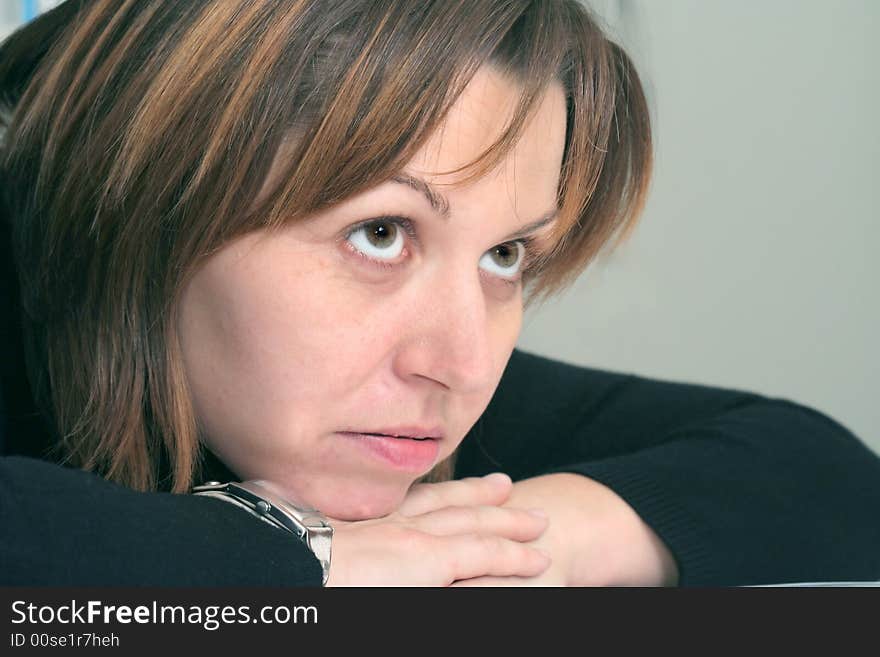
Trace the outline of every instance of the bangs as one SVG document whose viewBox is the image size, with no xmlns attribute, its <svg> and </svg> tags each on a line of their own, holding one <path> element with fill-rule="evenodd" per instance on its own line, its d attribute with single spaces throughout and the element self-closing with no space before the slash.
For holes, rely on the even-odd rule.
<svg viewBox="0 0 880 657">
<path fill-rule="evenodd" d="M 481 66 L 489 65 L 516 83 L 518 98 L 512 108 L 498 108 L 511 116 L 500 136 L 470 163 L 437 175 L 463 174 L 455 184 L 463 184 L 480 177 L 497 165 L 515 144 L 549 84 L 558 81 L 568 39 L 560 11 L 550 3 L 506 3 L 503 10 L 481 13 L 481 3 L 436 3 L 419 24 L 400 25 L 396 20 L 382 20 L 381 28 L 343 68 L 348 71 L 332 95 L 303 109 L 292 120 L 292 127 L 273 160 L 271 181 L 267 179 L 253 213 L 263 218 L 267 226 L 275 226 L 342 201 L 395 176 L 442 124 L 450 109 Z M 315 68 L 322 72 L 329 63 L 319 54 Z"/>
</svg>

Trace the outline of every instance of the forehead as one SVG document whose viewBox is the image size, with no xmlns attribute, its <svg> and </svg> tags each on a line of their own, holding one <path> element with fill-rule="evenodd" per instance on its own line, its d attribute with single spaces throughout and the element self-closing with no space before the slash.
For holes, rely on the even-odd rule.
<svg viewBox="0 0 880 657">
<path fill-rule="evenodd" d="M 473 162 L 501 136 L 508 125 L 519 101 L 521 90 L 513 80 L 491 68 L 483 67 L 475 75 L 441 123 L 406 166 L 405 170 L 446 189 L 452 195 L 466 193 L 469 186 L 482 185 L 488 181 L 515 191 L 518 197 L 523 196 L 515 205 L 533 208 L 531 214 L 540 214 L 555 202 L 565 142 L 566 116 L 564 92 L 560 83 L 551 83 L 536 104 L 518 140 L 486 177 L 467 187 L 455 187 L 468 171 L 458 171 Z"/>
<path fill-rule="evenodd" d="M 405 171 L 449 193 L 465 194 L 475 185 L 463 186 L 457 185 L 467 172 L 456 171 L 474 162 L 500 137 L 512 118 L 521 91 L 517 83 L 494 69 L 485 66 L 477 71 L 444 118 L 422 146 L 404 167 Z M 535 106 L 516 143 L 493 169 L 478 182 L 488 179 L 524 193 L 542 207 L 537 214 L 554 205 L 566 138 L 566 102 L 562 85 L 555 81 L 550 83 Z M 254 206 L 280 183 L 283 169 L 295 147 L 299 135 L 294 132 L 280 145 Z"/>
</svg>

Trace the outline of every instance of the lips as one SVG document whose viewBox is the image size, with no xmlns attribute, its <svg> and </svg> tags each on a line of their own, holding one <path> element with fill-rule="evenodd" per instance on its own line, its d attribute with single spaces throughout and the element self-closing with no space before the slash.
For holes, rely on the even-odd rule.
<svg viewBox="0 0 880 657">
<path fill-rule="evenodd" d="M 417 440 L 433 439 L 438 440 L 442 439 L 443 434 L 442 427 L 436 425 L 432 426 L 422 425 L 402 425 L 398 426 L 367 429 L 347 429 L 341 432 L 346 433 L 366 435 L 383 436 L 398 438 L 407 438 Z"/>
<path fill-rule="evenodd" d="M 367 457 L 371 462 L 380 463 L 395 470 L 421 474 L 425 472 L 436 463 L 440 449 L 440 439 L 426 436 L 408 436 L 383 432 L 347 431 L 338 433 L 346 445 Z M 412 433 L 425 433 L 420 430 Z M 387 430 L 386 431 L 399 431 L 399 429 Z"/>
<path fill-rule="evenodd" d="M 399 435 L 389 434 L 374 432 L 357 432 L 363 435 L 368 435 L 386 437 L 417 440 L 419 441 L 436 439 L 431 437 L 421 437 L 405 435 Z"/>
</svg>

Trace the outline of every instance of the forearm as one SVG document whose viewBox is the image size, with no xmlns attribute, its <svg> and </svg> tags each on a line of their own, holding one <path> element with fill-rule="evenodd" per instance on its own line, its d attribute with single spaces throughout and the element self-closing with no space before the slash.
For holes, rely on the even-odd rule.
<svg viewBox="0 0 880 657">
<path fill-rule="evenodd" d="M 320 564 L 302 543 L 227 503 L 203 497 L 157 493 L 137 493 L 90 474 L 31 459 L 0 457 L 0 585 L 129 586 L 190 586 L 223 585 L 231 586 L 320 585 Z"/>
<path fill-rule="evenodd" d="M 635 452 L 566 466 L 563 471 L 583 475 L 612 489 L 660 534 L 679 565 L 679 585 L 687 586 L 762 584 L 768 583 L 876 579 L 880 574 L 880 524 L 876 523 L 880 506 L 880 461 L 840 425 L 808 409 L 791 403 L 768 400 L 753 403 L 711 420 L 680 429 L 663 444 Z"/>
<path fill-rule="evenodd" d="M 649 586 L 676 585 L 678 578 L 676 563 L 666 546 L 625 501 L 607 487 L 583 475 L 564 473 L 556 473 L 517 481 L 506 506 L 543 509 L 550 518 L 549 527 L 538 542 L 561 568 L 563 583 L 570 586 Z"/>
<path fill-rule="evenodd" d="M 456 476 L 475 476 L 501 468 L 517 480 L 517 494 L 529 493 L 545 475 L 565 473 L 585 478 L 570 484 L 571 490 L 594 484 L 589 507 L 580 506 L 581 513 L 624 502 L 620 513 L 601 521 L 580 516 L 577 507 L 564 512 L 550 508 L 573 497 L 568 490 L 547 499 L 512 502 L 522 506 L 545 506 L 551 514 L 552 535 L 561 529 L 578 535 L 567 540 L 572 545 L 583 542 L 582 532 L 595 527 L 593 548 L 577 555 L 594 554 L 598 544 L 608 546 L 585 567 L 571 567 L 572 582 L 621 575 L 620 562 L 641 562 L 630 558 L 630 547 L 645 542 L 628 538 L 626 544 L 608 545 L 608 538 L 646 535 L 657 544 L 657 535 L 674 558 L 678 586 L 719 586 L 806 581 L 867 580 L 880 578 L 880 459 L 838 422 L 806 406 L 742 391 L 649 379 L 571 365 L 516 351 L 497 393 L 471 439 L 463 444 L 456 468 Z M 632 513 L 645 521 L 656 534 L 632 521 Z"/>
</svg>

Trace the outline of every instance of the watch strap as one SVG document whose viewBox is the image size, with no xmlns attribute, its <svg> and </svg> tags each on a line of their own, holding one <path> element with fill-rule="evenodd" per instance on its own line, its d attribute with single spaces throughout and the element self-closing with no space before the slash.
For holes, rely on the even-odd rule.
<svg viewBox="0 0 880 657">
<path fill-rule="evenodd" d="M 209 482 L 193 488 L 193 494 L 212 497 L 234 504 L 273 526 L 293 534 L 308 547 L 320 562 L 322 569 L 322 585 L 326 584 L 329 574 L 333 529 L 319 512 L 311 507 L 295 505 L 284 498 L 276 486 L 264 480 L 249 480 L 242 482 Z"/>
</svg>

